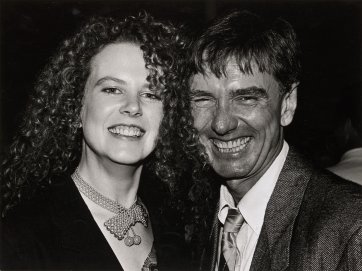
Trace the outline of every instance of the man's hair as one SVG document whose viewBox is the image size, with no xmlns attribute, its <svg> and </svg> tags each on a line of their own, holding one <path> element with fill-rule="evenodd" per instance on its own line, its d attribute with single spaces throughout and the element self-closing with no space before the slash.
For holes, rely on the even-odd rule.
<svg viewBox="0 0 362 271">
<path fill-rule="evenodd" d="M 291 25 L 287 22 L 279 18 L 271 22 L 265 21 L 260 17 L 252 13 L 245 11 L 237 11 L 229 14 L 214 21 L 194 43 L 192 56 L 195 72 L 204 74 L 208 69 L 218 77 L 225 75 L 227 63 L 234 58 L 240 67 L 241 72 L 248 74 L 252 74 L 252 62 L 256 64 L 260 72 L 266 72 L 274 76 L 279 83 L 283 92 L 291 90 L 291 85 L 299 81 L 300 66 L 299 55 L 299 44 L 295 33 Z"/>
<path fill-rule="evenodd" d="M 291 25 L 280 18 L 270 23 L 264 21 L 258 16 L 249 12 L 242 11 L 240 12 L 233 12 L 212 22 L 203 33 L 190 44 L 190 56 L 189 76 L 198 73 L 205 75 L 210 71 L 217 77 L 226 76 L 226 69 L 229 61 L 236 60 L 242 73 L 252 74 L 252 63 L 256 64 L 260 72 L 266 72 L 272 75 L 278 82 L 282 93 L 290 91 L 293 83 L 297 84 L 300 70 L 299 55 L 299 45 L 294 31 Z M 207 234 L 211 229 L 211 222 L 214 215 L 214 208 L 219 196 L 217 177 L 207 163 L 208 158 L 205 149 L 199 141 L 191 146 L 199 152 L 192 161 L 193 182 L 188 193 L 191 209 L 186 213 L 192 232 L 191 242 L 197 256 L 202 251 L 202 247 L 207 244 L 208 238 Z M 195 139 L 199 138 L 196 130 L 189 130 L 195 134 Z"/>
</svg>

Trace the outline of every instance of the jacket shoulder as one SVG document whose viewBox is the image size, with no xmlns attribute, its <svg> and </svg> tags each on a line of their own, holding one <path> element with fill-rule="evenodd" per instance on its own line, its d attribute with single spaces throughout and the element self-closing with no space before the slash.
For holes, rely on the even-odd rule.
<svg viewBox="0 0 362 271">
<path fill-rule="evenodd" d="M 342 178 L 326 170 L 316 169 L 312 175 L 305 194 L 304 201 L 309 202 L 310 200 L 311 204 L 318 205 L 320 208 L 318 212 L 329 214 L 334 217 L 339 217 L 344 216 L 346 224 L 348 221 L 361 220 L 362 218 L 362 186 Z"/>
<path fill-rule="evenodd" d="M 59 212 L 59 202 L 57 202 L 62 192 L 57 190 L 58 186 L 61 182 L 57 179 L 57 183 L 52 184 L 48 187 L 43 189 L 39 189 L 31 199 L 22 201 L 16 206 L 10 209 L 1 220 L 1 246 L 0 259 L 1 267 L 8 268 L 22 268 L 25 266 L 33 266 L 41 267 L 43 263 L 37 255 L 48 255 L 54 252 L 48 248 L 55 248 L 60 242 L 61 235 L 58 225 L 57 213 Z M 68 181 L 66 177 L 63 181 Z M 37 259 L 39 259 L 39 263 L 36 263 Z"/>
<path fill-rule="evenodd" d="M 308 160 L 300 159 L 296 155 L 297 159 L 293 159 L 289 169 L 294 173 L 293 178 L 306 180 L 306 185 L 300 205 L 297 211 L 296 221 L 293 226 L 292 237 L 290 245 L 290 257 L 289 259 L 291 270 L 340 270 L 339 266 L 343 263 L 356 260 L 351 256 L 350 249 L 361 243 L 362 215 L 362 187 L 352 182 L 345 180 L 326 170 L 315 167 Z"/>
</svg>

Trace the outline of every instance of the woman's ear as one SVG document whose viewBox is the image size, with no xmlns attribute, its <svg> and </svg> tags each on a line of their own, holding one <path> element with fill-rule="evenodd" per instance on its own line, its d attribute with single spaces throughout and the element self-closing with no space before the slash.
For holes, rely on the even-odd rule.
<svg viewBox="0 0 362 271">
<path fill-rule="evenodd" d="M 280 123 L 283 127 L 288 125 L 292 122 L 297 105 L 297 90 L 299 83 L 300 82 L 296 83 L 293 83 L 290 91 L 284 94 L 282 102 L 281 111 L 281 116 Z"/>
</svg>

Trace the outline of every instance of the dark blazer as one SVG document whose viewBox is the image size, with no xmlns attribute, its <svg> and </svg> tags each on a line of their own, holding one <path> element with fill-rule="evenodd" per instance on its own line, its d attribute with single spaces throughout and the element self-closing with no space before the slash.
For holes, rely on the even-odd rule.
<svg viewBox="0 0 362 271">
<path fill-rule="evenodd" d="M 55 180 L 47 190 L 40 193 L 32 200 L 16 207 L 8 213 L 2 223 L 2 235 L 0 267 L 7 269 L 31 269 L 35 270 L 44 269 L 74 269 L 123 270 L 111 248 L 98 227 L 85 203 L 70 177 L 66 176 Z"/>
<path fill-rule="evenodd" d="M 315 168 L 291 147 L 267 207 L 263 225 L 252 261 L 250 270 L 256 271 L 285 270 L 295 271 L 302 270 L 308 271 L 331 270 L 362 270 L 362 186 L 344 180 L 326 171 Z M 204 251 L 201 262 L 200 270 L 215 270 L 217 255 L 218 240 L 221 226 L 216 215 L 213 225 L 208 245 Z"/>
<path fill-rule="evenodd" d="M 114 270 L 123 270 L 116 257 L 93 218 L 89 210 L 69 175 L 52 177 L 52 184 L 45 190 L 40 192 L 30 201 L 26 201 L 10 210 L 2 221 L 0 247 L 0 269 L 30 269 L 34 270 L 47 269 L 53 269 Z M 191 253 L 185 243 L 184 236 L 180 230 L 174 226 L 175 220 L 160 212 L 161 198 L 164 192 L 156 183 L 157 181 L 148 176 L 148 178 L 142 178 L 140 190 L 141 197 L 149 212 L 154 236 L 154 243 L 156 250 L 159 269 L 177 271 L 189 270 Z"/>
</svg>

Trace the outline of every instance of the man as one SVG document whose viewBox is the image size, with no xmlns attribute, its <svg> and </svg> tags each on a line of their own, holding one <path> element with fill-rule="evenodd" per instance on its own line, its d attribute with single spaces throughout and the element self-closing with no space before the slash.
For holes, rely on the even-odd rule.
<svg viewBox="0 0 362 271">
<path fill-rule="evenodd" d="M 196 70 L 191 78 L 191 96 L 194 125 L 199 133 L 200 141 L 204 146 L 213 170 L 222 180 L 219 202 L 208 245 L 205 249 L 202 257 L 201 270 L 362 270 L 362 192 L 361 187 L 327 172 L 315 168 L 284 141 L 283 132 L 285 127 L 292 122 L 297 103 L 297 91 L 300 66 L 298 58 L 298 44 L 295 33 L 290 24 L 280 19 L 271 23 L 265 22 L 258 16 L 245 12 L 234 12 L 214 22 L 195 42 L 193 50 L 193 63 Z"/>
</svg>

